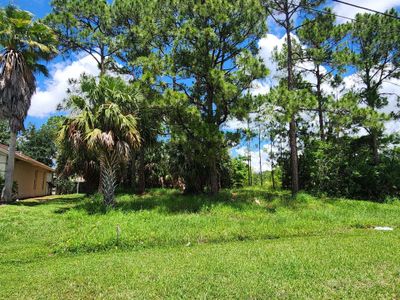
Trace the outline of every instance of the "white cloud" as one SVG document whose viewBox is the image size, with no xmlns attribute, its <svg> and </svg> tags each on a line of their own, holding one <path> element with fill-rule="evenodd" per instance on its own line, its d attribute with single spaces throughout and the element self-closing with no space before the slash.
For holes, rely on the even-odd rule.
<svg viewBox="0 0 400 300">
<path fill-rule="evenodd" d="M 260 159 L 258 150 L 254 151 L 250 151 L 251 161 L 251 167 L 253 172 L 258 173 L 260 172 Z M 262 171 L 272 170 L 271 169 L 271 164 L 269 160 L 269 154 L 262 150 L 261 153 L 261 165 Z M 242 156 L 247 157 L 248 155 L 248 151 L 246 147 L 242 146 L 231 151 L 235 153 L 233 153 L 233 156 Z"/>
<path fill-rule="evenodd" d="M 78 79 L 83 72 L 90 75 L 98 75 L 99 72 L 96 61 L 91 56 L 87 55 L 79 57 L 76 61 L 71 62 L 71 61 L 54 64 L 50 71 L 51 77 L 45 80 L 45 89 L 38 89 L 36 93 L 33 96 L 31 106 L 28 112 L 29 116 L 45 118 L 56 111 L 57 105 L 65 99 L 68 86 L 68 79 Z"/>
<path fill-rule="evenodd" d="M 389 9 L 400 5 L 400 0 L 351 0 L 350 3 L 368 8 L 378 11 L 383 12 Z M 333 9 L 334 12 L 339 15 L 350 18 L 354 18 L 357 13 L 368 13 L 368 11 L 340 3 L 334 2 Z M 343 18 L 338 18 L 338 23 L 342 23 L 349 21 Z"/>
<path fill-rule="evenodd" d="M 238 129 L 243 129 L 247 128 L 247 122 L 238 120 L 239 119 L 234 118 L 230 118 L 224 123 L 223 128 L 225 130 L 230 130 L 234 131 Z"/>
<path fill-rule="evenodd" d="M 250 88 L 250 92 L 253 96 L 264 95 L 269 93 L 271 87 L 271 83 L 266 80 L 254 80 L 252 83 L 252 87 Z"/>
<path fill-rule="evenodd" d="M 271 171 L 271 143 L 267 143 L 261 146 L 261 165 L 262 171 Z M 251 162 L 252 171 L 256 173 L 260 173 L 260 157 L 257 145 L 252 145 L 250 150 Z M 231 149 L 231 155 L 234 157 L 242 156 L 243 157 L 248 157 L 248 150 L 247 146 L 242 145 L 235 148 Z M 281 151 L 278 146 L 274 145 L 272 148 L 272 151 L 275 155 Z M 286 150 L 285 145 L 283 145 Z"/>
</svg>

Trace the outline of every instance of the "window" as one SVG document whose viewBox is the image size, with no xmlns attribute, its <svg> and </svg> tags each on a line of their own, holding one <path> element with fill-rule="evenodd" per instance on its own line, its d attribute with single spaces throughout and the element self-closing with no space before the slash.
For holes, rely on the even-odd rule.
<svg viewBox="0 0 400 300">
<path fill-rule="evenodd" d="M 33 189 L 36 190 L 37 184 L 38 174 L 38 170 L 35 170 L 35 174 L 34 178 Z"/>
<path fill-rule="evenodd" d="M 46 173 L 45 172 L 41 173 L 43 174 L 42 181 L 42 192 L 44 190 L 45 184 Z"/>
</svg>

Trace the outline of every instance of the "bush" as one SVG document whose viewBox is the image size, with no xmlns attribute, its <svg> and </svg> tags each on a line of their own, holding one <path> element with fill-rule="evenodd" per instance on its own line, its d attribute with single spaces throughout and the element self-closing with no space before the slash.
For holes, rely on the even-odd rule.
<svg viewBox="0 0 400 300">
<path fill-rule="evenodd" d="M 13 191 L 13 200 L 16 200 L 18 197 L 18 184 L 15 180 L 13 183 L 12 193 Z M 0 177 L 0 194 L 1 194 L 4 187 L 5 180 L 1 175 Z"/>
<path fill-rule="evenodd" d="M 57 178 L 54 183 L 54 186 L 55 184 L 57 194 L 70 194 L 74 193 L 76 188 L 76 184 L 70 180 L 69 179 L 61 178 Z"/>
<path fill-rule="evenodd" d="M 387 148 L 382 147 L 379 164 L 374 164 L 369 144 L 362 136 L 361 138 L 344 138 L 329 142 L 314 141 L 306 146 L 304 152 L 300 157 L 299 166 L 300 172 L 300 182 L 301 188 L 319 194 L 324 193 L 331 196 L 335 196 L 362 199 L 368 199 L 382 202 L 387 197 L 400 197 L 400 148 L 393 147 Z"/>
</svg>

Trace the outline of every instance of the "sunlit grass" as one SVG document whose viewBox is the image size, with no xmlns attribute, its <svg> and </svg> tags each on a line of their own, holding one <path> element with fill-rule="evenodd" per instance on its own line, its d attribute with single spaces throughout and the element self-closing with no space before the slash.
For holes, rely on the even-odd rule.
<svg viewBox="0 0 400 300">
<path fill-rule="evenodd" d="M 395 249 L 399 247 L 400 206 L 397 201 L 387 204 L 339 199 L 320 199 L 301 193 L 293 200 L 287 191 L 273 191 L 260 188 L 248 188 L 223 192 L 214 198 L 206 195 L 187 196 L 171 190 L 155 190 L 141 197 L 127 193 L 118 195 L 116 208 L 110 210 L 102 206 L 100 196 L 86 197 L 79 195 L 59 196 L 46 199 L 34 199 L 0 207 L 0 282 L 8 287 L 0 289 L 0 298 L 52 298 L 60 296 L 71 298 L 128 298 L 143 295 L 147 298 L 185 298 L 189 297 L 264 298 L 268 295 L 276 297 L 358 297 L 356 291 L 372 299 L 380 293 L 388 298 L 400 297 L 400 257 Z M 391 232 L 375 232 L 374 226 L 390 226 L 396 229 Z M 279 286 L 274 280 L 280 280 Z"/>
</svg>

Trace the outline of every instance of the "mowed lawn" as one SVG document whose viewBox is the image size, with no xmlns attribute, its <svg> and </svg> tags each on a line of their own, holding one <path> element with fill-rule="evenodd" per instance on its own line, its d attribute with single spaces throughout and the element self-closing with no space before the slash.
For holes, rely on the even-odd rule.
<svg viewBox="0 0 400 300">
<path fill-rule="evenodd" d="M 0 299 L 7 299 L 186 299 L 190 298 L 211 299 L 327 298 L 332 299 L 400 299 L 400 203 L 385 204 L 339 199 L 321 199 L 301 194 L 294 200 L 286 193 L 254 188 L 222 192 L 218 197 L 196 196 L 183 196 L 178 191 L 154 190 L 142 197 L 122 193 L 118 195 L 116 208 L 108 211 L 101 206 L 100 197 L 85 197 L 81 195 L 55 196 L 44 199 L 22 201 L 14 205 L 0 205 Z M 373 230 L 375 226 L 392 226 L 394 230 L 385 232 Z"/>
</svg>

